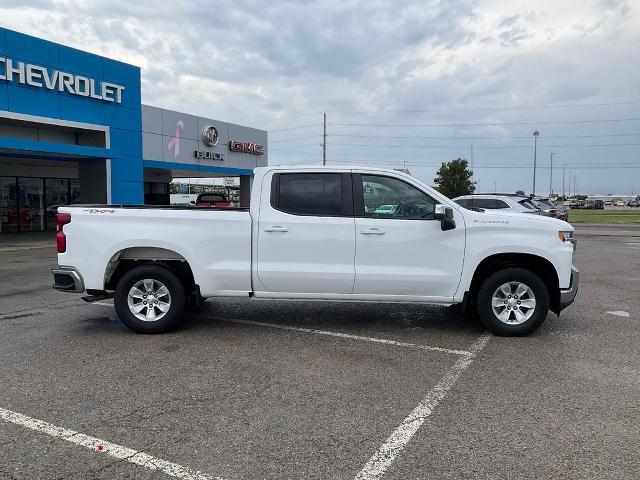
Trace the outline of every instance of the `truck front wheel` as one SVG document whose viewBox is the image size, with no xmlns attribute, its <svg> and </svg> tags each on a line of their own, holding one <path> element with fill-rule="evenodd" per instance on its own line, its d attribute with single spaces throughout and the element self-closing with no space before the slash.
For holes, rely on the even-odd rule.
<svg viewBox="0 0 640 480">
<path fill-rule="evenodd" d="M 145 265 L 135 268 L 124 274 L 118 283 L 115 292 L 114 305 L 119 317 L 128 328 L 140 333 L 160 333 L 168 331 L 176 327 L 183 315 L 185 308 L 185 292 L 182 283 L 174 273 L 164 267 L 153 265 Z"/>
<path fill-rule="evenodd" d="M 528 270 L 520 268 L 506 268 L 492 274 L 486 278 L 478 291 L 477 302 L 478 314 L 483 325 L 497 335 L 510 336 L 521 336 L 529 334 L 538 328 L 545 320 L 549 310 L 549 292 L 543 281 L 534 273 Z"/>
</svg>

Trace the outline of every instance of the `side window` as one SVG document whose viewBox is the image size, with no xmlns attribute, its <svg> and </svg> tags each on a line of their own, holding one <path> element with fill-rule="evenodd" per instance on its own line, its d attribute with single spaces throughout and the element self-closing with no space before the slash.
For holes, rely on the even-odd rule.
<svg viewBox="0 0 640 480">
<path fill-rule="evenodd" d="M 497 208 L 495 200 L 489 199 L 474 199 L 474 206 L 478 208 L 487 209 L 493 209 Z"/>
<path fill-rule="evenodd" d="M 373 217 L 407 219 L 428 219 L 433 218 L 436 201 L 421 191 L 406 182 L 394 178 L 374 175 L 362 175 L 362 185 L 364 200 L 364 217 Z"/>
<path fill-rule="evenodd" d="M 344 175 L 339 173 L 283 173 L 277 175 L 275 185 L 278 193 L 272 197 L 272 206 L 278 210 L 297 215 L 320 216 L 340 216 L 344 214 L 343 183 Z"/>
<path fill-rule="evenodd" d="M 501 209 L 505 209 L 510 208 L 508 204 L 505 201 L 501 200 L 495 200 L 496 204 L 496 207 L 494 208 Z"/>
<path fill-rule="evenodd" d="M 456 203 L 461 206 L 465 208 L 468 208 L 470 205 L 470 201 L 467 199 L 458 199 L 460 200 L 455 200 Z"/>
</svg>

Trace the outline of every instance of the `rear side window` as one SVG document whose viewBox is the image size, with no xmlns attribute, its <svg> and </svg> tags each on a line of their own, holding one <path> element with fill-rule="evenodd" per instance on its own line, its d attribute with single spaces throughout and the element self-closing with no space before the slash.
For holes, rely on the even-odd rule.
<svg viewBox="0 0 640 480">
<path fill-rule="evenodd" d="M 494 200 L 492 199 L 480 199 L 476 198 L 473 202 L 473 206 L 477 208 L 488 209 L 493 209 L 497 208 Z"/>
<path fill-rule="evenodd" d="M 272 196 L 272 206 L 279 210 L 296 215 L 319 216 L 335 216 L 350 215 L 346 207 L 352 198 L 346 198 L 344 186 L 350 186 L 350 181 L 347 175 L 339 173 L 284 173 L 275 175 L 273 185 L 276 190 Z"/>
<path fill-rule="evenodd" d="M 496 199 L 495 201 L 496 205 L 495 208 L 498 209 L 503 209 L 510 208 L 508 204 L 505 201 Z"/>
</svg>

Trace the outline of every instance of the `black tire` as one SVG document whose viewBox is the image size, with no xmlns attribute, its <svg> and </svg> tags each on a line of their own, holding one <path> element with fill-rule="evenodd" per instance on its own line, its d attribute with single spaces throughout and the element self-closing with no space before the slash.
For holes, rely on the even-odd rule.
<svg viewBox="0 0 640 480">
<path fill-rule="evenodd" d="M 536 330 L 546 319 L 549 309 L 549 293 L 546 286 L 539 276 L 528 270 L 521 268 L 505 268 L 494 273 L 485 279 L 477 293 L 476 302 L 478 314 L 483 325 L 489 330 L 498 335 L 505 336 L 525 336 Z M 509 324 L 499 319 L 492 306 L 492 299 L 498 288 L 507 283 L 516 283 L 521 283 L 529 287 L 535 297 L 535 306 L 529 318 L 522 323 L 516 324 Z M 515 318 L 515 313 L 509 314 L 509 318 Z"/>
<path fill-rule="evenodd" d="M 174 329 L 180 322 L 184 314 L 186 303 L 184 286 L 175 274 L 166 268 L 154 265 L 143 265 L 127 272 L 119 281 L 116 288 L 114 300 L 115 309 L 119 317 L 128 328 L 139 333 L 162 333 Z M 164 313 L 158 320 L 149 321 L 140 319 L 129 309 L 128 296 L 131 288 L 141 281 L 147 279 L 152 280 L 160 283 L 166 287 L 169 293 L 169 308 L 165 313 L 157 309 L 152 310 L 159 316 Z"/>
</svg>

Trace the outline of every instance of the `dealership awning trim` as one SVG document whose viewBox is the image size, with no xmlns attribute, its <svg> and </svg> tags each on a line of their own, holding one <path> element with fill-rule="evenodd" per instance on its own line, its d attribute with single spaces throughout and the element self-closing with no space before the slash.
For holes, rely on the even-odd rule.
<svg viewBox="0 0 640 480">
<path fill-rule="evenodd" d="M 79 157 L 98 158 L 108 158 L 112 155 L 108 148 L 97 147 L 49 142 L 34 140 L 27 140 L 8 137 L 0 137 L 0 150 L 5 150 L 17 153 L 33 153 L 45 155 L 50 154 Z"/>
<path fill-rule="evenodd" d="M 254 174 L 253 170 L 249 169 L 243 169 L 224 167 L 220 167 L 199 165 L 149 160 L 144 160 L 142 165 L 146 168 L 151 168 L 188 171 L 208 173 L 233 176 L 253 176 Z"/>
</svg>

